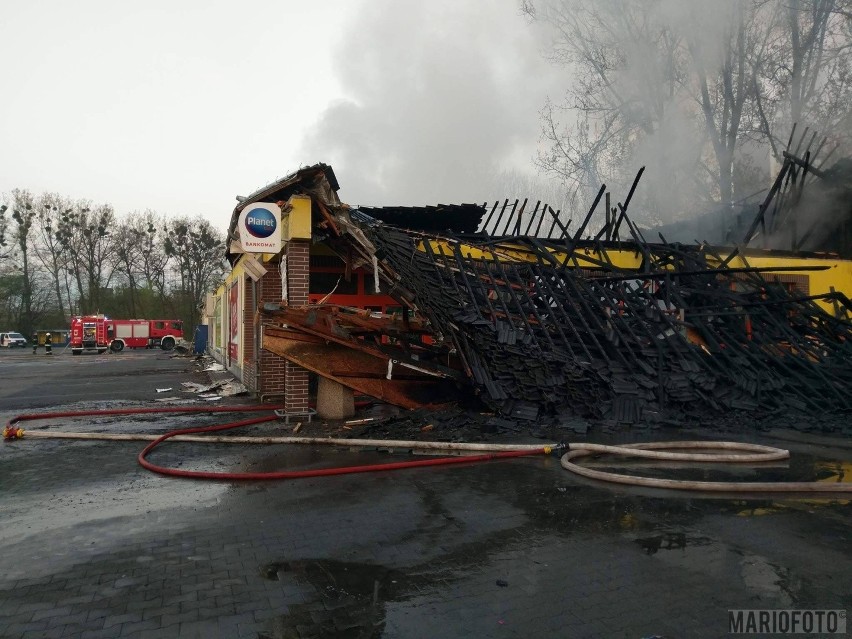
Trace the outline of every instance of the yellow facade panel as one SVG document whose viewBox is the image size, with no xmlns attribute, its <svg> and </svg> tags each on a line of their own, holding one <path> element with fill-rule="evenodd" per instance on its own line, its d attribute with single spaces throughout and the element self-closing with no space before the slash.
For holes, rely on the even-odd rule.
<svg viewBox="0 0 852 639">
<path fill-rule="evenodd" d="M 285 211 L 289 208 L 289 211 L 282 213 L 282 239 L 284 242 L 294 239 L 311 239 L 311 198 L 306 195 L 294 195 L 289 198 L 288 203 L 289 206 L 285 207 Z"/>
<path fill-rule="evenodd" d="M 832 289 L 852 299 L 852 261 L 831 257 L 810 257 L 782 256 L 767 253 L 763 255 L 749 253 L 744 260 L 740 255 L 733 257 L 727 266 L 731 268 L 752 268 L 769 269 L 761 273 L 765 280 L 774 280 L 773 268 L 786 269 L 774 275 L 781 283 L 799 280 L 807 282 L 806 288 L 801 291 L 806 295 L 816 295 L 830 293 Z M 538 256 L 521 245 L 513 244 L 509 241 L 484 248 L 442 239 L 427 240 L 434 254 L 452 256 L 456 245 L 464 258 L 492 260 L 496 259 L 508 262 L 538 262 Z M 603 252 L 587 247 L 579 247 L 568 262 L 567 266 L 588 269 L 601 268 L 601 262 L 623 270 L 639 269 L 642 262 L 642 254 L 634 248 L 607 249 Z M 565 253 L 556 249 L 549 249 L 555 260 L 561 264 L 565 259 Z M 831 302 L 816 299 L 817 304 L 830 313 L 835 313 Z M 426 251 L 425 240 L 417 244 L 417 250 Z M 708 262 L 712 268 L 713 258 L 708 254 Z M 721 252 L 722 260 L 727 256 L 728 252 Z M 820 270 L 812 270 L 814 267 L 825 267 Z M 798 272 L 795 267 L 802 267 Z"/>
</svg>

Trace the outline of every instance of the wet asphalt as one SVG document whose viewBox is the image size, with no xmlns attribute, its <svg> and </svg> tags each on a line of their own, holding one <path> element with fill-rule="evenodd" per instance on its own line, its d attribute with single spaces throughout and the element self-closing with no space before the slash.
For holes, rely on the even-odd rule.
<svg viewBox="0 0 852 639">
<path fill-rule="evenodd" d="M 852 601 L 852 507 L 847 500 L 698 495 L 602 486 L 568 475 L 555 457 L 290 481 L 260 482 L 207 482 L 156 476 L 135 462 L 143 442 L 79 442 L 26 438 L 0 446 L 0 517 L 3 545 L 0 555 L 0 637 L 249 637 L 259 639 L 299 637 L 728 637 L 728 609 L 850 609 Z M 32 356 L 30 352 L 0 353 L 0 416 L 4 421 L 21 412 L 163 405 L 153 400 L 169 396 L 187 398 L 179 382 L 204 380 L 190 358 L 172 358 L 159 351 L 133 351 L 116 355 Z M 264 471 L 406 460 L 407 452 L 168 443 L 151 455 L 155 462 L 185 469 Z M 738 439 L 788 447 L 794 453 L 790 463 L 727 472 L 715 467 L 647 469 L 625 461 L 621 465 L 650 474 L 708 479 L 852 481 L 852 441 L 775 430 L 770 434 L 743 433 Z M 31 430 L 162 433 L 177 427 L 228 422 L 221 414 L 204 416 L 71 418 L 23 425 Z M 684 438 L 683 431 L 611 435 L 608 440 Z M 287 434 L 290 428 L 276 422 L 243 429 L 245 433 Z"/>
</svg>

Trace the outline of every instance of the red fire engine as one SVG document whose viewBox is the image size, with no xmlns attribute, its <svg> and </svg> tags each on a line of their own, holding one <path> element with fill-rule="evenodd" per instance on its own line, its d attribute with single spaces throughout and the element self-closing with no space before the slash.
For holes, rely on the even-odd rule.
<svg viewBox="0 0 852 639">
<path fill-rule="evenodd" d="M 72 317 L 70 345 L 73 355 L 78 355 L 85 350 L 95 350 L 99 353 L 105 352 L 108 348 L 115 352 L 119 352 L 126 348 L 146 348 L 159 347 L 165 350 L 171 350 L 183 335 L 182 320 L 125 320 L 111 319 L 101 315 Z"/>
<path fill-rule="evenodd" d="M 71 336 L 69 342 L 73 355 L 78 355 L 85 350 L 95 350 L 99 353 L 105 352 L 109 346 L 106 328 L 108 321 L 103 315 L 73 317 L 71 323 Z"/>
</svg>

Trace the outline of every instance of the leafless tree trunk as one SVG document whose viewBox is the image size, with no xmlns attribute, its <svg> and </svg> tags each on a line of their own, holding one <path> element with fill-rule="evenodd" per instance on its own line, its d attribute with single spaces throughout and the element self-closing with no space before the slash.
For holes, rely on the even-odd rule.
<svg viewBox="0 0 852 639">
<path fill-rule="evenodd" d="M 224 273 L 224 238 L 220 237 L 207 220 L 200 218 L 182 218 L 174 220 L 169 226 L 169 232 L 165 241 L 165 253 L 175 259 L 186 304 L 184 316 L 188 318 L 190 327 L 195 325 L 199 317 L 199 307 L 204 300 L 204 296 L 214 282 Z"/>
<path fill-rule="evenodd" d="M 109 282 L 112 276 L 112 262 L 114 258 L 110 234 L 115 222 L 114 211 L 110 205 L 101 205 L 92 209 L 81 201 L 72 212 L 63 213 L 60 219 L 60 242 L 63 248 L 67 252 L 79 293 L 79 305 L 81 313 L 94 313 L 100 310 L 102 290 Z"/>
<path fill-rule="evenodd" d="M 14 237 L 19 253 L 22 278 L 21 318 L 22 328 L 28 335 L 32 330 L 34 320 L 33 307 L 33 286 L 34 278 L 30 260 L 30 234 L 36 214 L 32 194 L 25 190 L 15 189 L 12 193 L 12 217 L 16 224 L 14 231 Z"/>
<path fill-rule="evenodd" d="M 555 37 L 549 58 L 566 69 L 565 100 L 547 102 L 542 112 L 542 136 L 547 145 L 538 158 L 540 168 L 561 178 L 570 189 L 581 189 L 604 182 L 615 188 L 642 163 L 650 164 L 649 178 L 660 172 L 664 177 L 657 189 L 670 199 L 659 206 L 685 206 L 676 196 L 683 191 L 691 192 L 693 201 L 708 198 L 727 206 L 743 194 L 737 191 L 747 187 L 747 159 L 742 148 L 746 140 L 771 146 L 776 157 L 795 120 L 852 144 L 852 0 L 680 0 L 668 3 L 662 0 L 521 0 L 521 8 L 529 17 L 552 26 Z"/>
<path fill-rule="evenodd" d="M 56 194 L 45 193 L 38 198 L 36 205 L 39 226 L 34 245 L 34 251 L 40 262 L 51 278 L 58 313 L 61 317 L 65 317 L 65 299 L 63 295 L 63 281 L 67 266 L 67 254 L 60 241 L 59 220 L 61 215 L 70 213 L 72 209 L 71 201 Z M 71 302 L 69 298 L 69 315 Z"/>
<path fill-rule="evenodd" d="M 688 40 L 703 122 L 713 149 L 717 171 L 718 198 L 723 205 L 730 206 L 734 200 L 734 166 L 737 148 L 741 138 L 741 127 L 755 96 L 756 77 L 761 69 L 771 30 L 771 24 L 756 15 L 757 5 L 740 2 L 712 4 L 713 12 L 727 11 L 725 28 L 716 35 L 722 41 L 710 42 L 699 35 L 699 24 L 694 24 L 693 35 Z M 714 58 L 711 48 L 720 48 L 722 52 L 721 60 L 714 67 L 710 67 Z"/>
<path fill-rule="evenodd" d="M 138 222 L 138 228 L 141 233 L 141 252 L 140 256 L 142 272 L 145 285 L 148 289 L 157 293 L 161 307 L 161 312 L 164 305 L 167 293 L 166 288 L 166 278 L 170 257 L 165 250 L 165 236 L 167 232 L 168 222 L 166 218 L 158 215 L 153 211 L 147 210 Z"/>
</svg>

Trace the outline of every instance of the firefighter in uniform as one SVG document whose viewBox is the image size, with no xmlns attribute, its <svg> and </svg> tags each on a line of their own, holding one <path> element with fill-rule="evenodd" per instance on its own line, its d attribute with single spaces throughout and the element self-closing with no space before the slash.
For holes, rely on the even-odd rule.
<svg viewBox="0 0 852 639">
<path fill-rule="evenodd" d="M 45 344 L 46 354 L 48 355 L 52 355 L 52 349 L 51 332 L 50 334 L 49 332 L 45 334 Z"/>
</svg>

